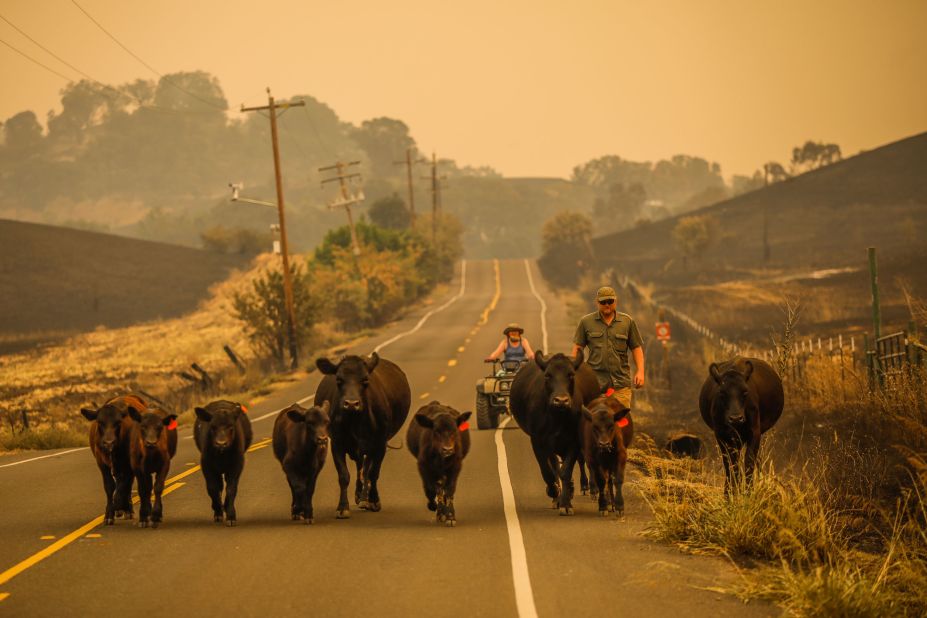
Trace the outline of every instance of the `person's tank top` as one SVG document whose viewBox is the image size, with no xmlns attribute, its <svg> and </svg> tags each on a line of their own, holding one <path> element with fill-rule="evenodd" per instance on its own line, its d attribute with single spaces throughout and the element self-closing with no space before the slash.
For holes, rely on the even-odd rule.
<svg viewBox="0 0 927 618">
<path fill-rule="evenodd" d="M 522 341 L 516 346 L 512 345 L 510 341 L 507 341 L 505 351 L 505 361 L 513 361 L 517 360 L 521 361 L 526 359 L 526 354 Z"/>
</svg>

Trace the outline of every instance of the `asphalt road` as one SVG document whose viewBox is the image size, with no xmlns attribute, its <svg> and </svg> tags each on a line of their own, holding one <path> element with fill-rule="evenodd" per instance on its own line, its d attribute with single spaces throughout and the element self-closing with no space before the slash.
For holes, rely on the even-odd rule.
<svg viewBox="0 0 927 618">
<path fill-rule="evenodd" d="M 318 372 L 249 408 L 255 431 L 255 445 L 247 460 L 238 495 L 238 527 L 215 525 L 189 429 L 184 429 L 170 477 L 190 473 L 171 483 L 164 494 L 165 523 L 157 530 L 136 528 L 133 522 L 120 520 L 112 527 L 99 526 L 104 501 L 100 476 L 87 449 L 29 461 L 35 453 L 0 458 L 0 603 L 0 616 L 90 615 L 128 613 L 192 615 L 449 616 L 554 616 L 572 614 L 606 616 L 747 616 L 776 614 L 772 606 L 744 605 L 732 597 L 706 589 L 735 579 L 734 569 L 723 560 L 685 555 L 639 536 L 648 519 L 648 509 L 629 482 L 625 487 L 626 516 L 601 519 L 592 501 L 577 495 L 575 517 L 560 517 L 546 496 L 527 436 L 513 425 L 496 431 L 480 431 L 471 423 L 472 449 L 464 464 L 455 501 L 458 527 L 437 526 L 424 498 L 414 460 L 406 449 L 388 451 L 380 479 L 382 512 L 353 511 L 351 520 L 336 520 L 337 478 L 330 459 L 322 470 L 315 498 L 316 525 L 308 526 L 289 520 L 289 486 L 267 443 L 277 409 L 314 393 Z M 474 382 L 487 371 L 481 359 L 495 347 L 507 322 L 520 321 L 535 349 L 543 347 L 545 326 L 552 351 L 567 351 L 573 327 L 531 263 L 517 260 L 467 262 L 446 295 L 349 351 L 364 354 L 379 346 L 381 355 L 398 363 L 407 372 L 413 393 L 412 412 L 433 398 L 461 410 L 474 410 Z M 637 416 L 637 428 L 648 432 L 646 417 Z"/>
</svg>

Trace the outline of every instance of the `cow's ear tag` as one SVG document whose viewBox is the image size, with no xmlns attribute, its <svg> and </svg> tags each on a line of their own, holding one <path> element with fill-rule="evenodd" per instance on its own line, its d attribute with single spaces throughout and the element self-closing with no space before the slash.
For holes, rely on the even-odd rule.
<svg viewBox="0 0 927 618">
<path fill-rule="evenodd" d="M 246 406 L 240 404 L 241 411 L 247 414 L 248 412 L 248 410 Z"/>
<path fill-rule="evenodd" d="M 176 419 L 172 419 L 168 426 L 167 427 L 168 430 L 176 430 L 178 426 Z"/>
<path fill-rule="evenodd" d="M 626 427 L 629 423 L 628 417 L 624 417 L 617 421 L 616 422 L 616 426 L 620 428 Z"/>
<path fill-rule="evenodd" d="M 606 390 L 605 395 L 606 397 L 610 397 L 615 393 L 615 389 L 610 387 Z"/>
<path fill-rule="evenodd" d="M 459 426 L 459 431 L 462 432 L 467 431 L 469 428 L 469 422 L 466 421 L 460 425 Z"/>
</svg>

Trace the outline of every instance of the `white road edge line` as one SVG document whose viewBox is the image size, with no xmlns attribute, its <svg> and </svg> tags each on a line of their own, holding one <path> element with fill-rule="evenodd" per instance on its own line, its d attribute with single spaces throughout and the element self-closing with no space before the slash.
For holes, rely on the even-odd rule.
<svg viewBox="0 0 927 618">
<path fill-rule="evenodd" d="M 524 261 L 527 277 L 531 292 L 539 302 L 541 306 L 541 311 L 540 315 L 542 336 L 542 350 L 549 355 L 551 351 L 548 347 L 548 333 L 546 321 L 546 316 L 547 306 L 545 301 L 539 294 L 535 286 L 531 272 L 529 260 L 525 259 Z"/>
<path fill-rule="evenodd" d="M 419 330 L 430 317 L 434 314 L 442 311 L 459 299 L 465 293 L 466 275 L 466 260 L 461 260 L 461 279 L 460 288 L 457 294 L 442 305 L 426 313 L 413 328 L 407 331 L 400 333 L 375 347 L 373 351 L 378 353 L 387 346 L 404 337 L 412 334 Z"/>
<path fill-rule="evenodd" d="M 34 461 L 68 454 L 89 449 L 89 447 L 82 447 L 56 453 L 48 454 L 27 459 L 11 463 L 0 465 L 0 468 L 10 467 Z"/>
<path fill-rule="evenodd" d="M 508 536 L 517 613 L 520 618 L 537 618 L 537 613 L 528 568 L 525 546 L 517 513 L 513 488 L 508 470 L 507 456 L 503 438 L 503 430 L 513 417 L 507 415 L 495 432 L 494 439 L 497 451 L 498 469 L 503 500 L 503 504 Z"/>
</svg>

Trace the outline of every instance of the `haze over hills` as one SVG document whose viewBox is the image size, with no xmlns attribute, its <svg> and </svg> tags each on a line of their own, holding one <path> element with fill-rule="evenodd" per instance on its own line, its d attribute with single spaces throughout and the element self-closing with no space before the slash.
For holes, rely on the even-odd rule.
<svg viewBox="0 0 927 618">
<path fill-rule="evenodd" d="M 593 247 L 599 261 L 644 279 L 678 284 L 691 281 L 694 276 L 709 281 L 752 269 L 829 268 L 860 264 L 867 246 L 876 246 L 885 258 L 894 258 L 922 248 L 927 232 L 927 133 L 921 133 L 821 168 L 691 212 L 616 233 L 595 237 Z M 701 255 L 689 257 L 688 269 L 681 266 L 682 253 L 673 238 L 673 230 L 684 216 L 707 216 L 712 239 Z M 768 236 L 771 255 L 767 262 L 763 255 L 763 212 L 768 214 Z"/>
<path fill-rule="evenodd" d="M 176 316 L 194 309 L 212 284 L 226 279 L 232 269 L 243 266 L 246 262 L 242 257 L 207 252 L 197 249 L 79 230 L 0 219 L 0 336 L 43 331 L 67 332 L 93 329 L 98 326 L 119 327 L 142 321 Z"/>
</svg>

